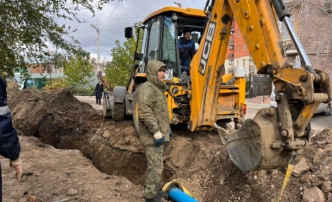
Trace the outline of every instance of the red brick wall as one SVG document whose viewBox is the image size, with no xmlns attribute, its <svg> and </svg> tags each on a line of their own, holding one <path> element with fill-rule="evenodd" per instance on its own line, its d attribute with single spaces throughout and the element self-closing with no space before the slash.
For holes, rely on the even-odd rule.
<svg viewBox="0 0 332 202">
<path fill-rule="evenodd" d="M 237 58 L 247 56 L 249 55 L 249 51 L 245 43 L 243 36 L 240 31 L 238 25 L 235 20 L 234 31 L 235 29 L 234 38 L 234 57 Z"/>
<path fill-rule="evenodd" d="M 37 64 L 33 64 L 35 65 L 31 65 L 29 66 L 30 74 L 43 73 L 44 73 L 44 68 L 43 64 L 39 64 L 37 67 Z"/>
<path fill-rule="evenodd" d="M 229 39 L 229 44 L 234 44 L 234 46 L 232 50 L 230 49 L 227 50 L 227 59 L 230 59 L 230 54 L 234 54 L 234 59 L 236 59 L 242 57 L 247 56 L 250 54 L 248 49 L 245 43 L 243 36 L 239 30 L 238 23 L 237 25 L 236 21 L 234 17 L 233 24 L 234 33 Z"/>
<path fill-rule="evenodd" d="M 226 55 L 227 55 L 226 59 L 234 59 L 234 34 L 232 35 L 230 35 L 229 40 L 229 45 L 233 44 L 233 49 L 230 49 L 228 45 L 227 53 Z M 235 31 L 234 26 L 234 22 L 235 22 L 233 19 L 232 29 Z"/>
<path fill-rule="evenodd" d="M 46 73 L 54 73 L 54 64 L 50 63 L 46 63 L 42 64 L 38 64 L 40 65 L 34 64 L 29 65 L 29 70 L 30 74 L 36 74 L 45 73 L 46 70 Z"/>
</svg>

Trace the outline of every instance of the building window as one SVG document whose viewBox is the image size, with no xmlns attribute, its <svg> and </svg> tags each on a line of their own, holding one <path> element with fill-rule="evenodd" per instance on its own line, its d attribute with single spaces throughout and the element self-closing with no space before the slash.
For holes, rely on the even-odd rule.
<svg viewBox="0 0 332 202">
<path fill-rule="evenodd" d="M 237 65 L 235 66 L 239 67 L 239 60 L 237 60 L 236 63 Z"/>
<path fill-rule="evenodd" d="M 244 48 L 243 50 L 245 53 L 246 49 L 246 44 L 244 44 L 244 47 L 243 45 Z"/>
<path fill-rule="evenodd" d="M 240 38 L 240 31 L 239 28 L 237 34 L 238 32 L 238 38 Z"/>
<path fill-rule="evenodd" d="M 239 54 L 240 50 L 240 45 L 237 45 L 237 51 Z"/>
<path fill-rule="evenodd" d="M 245 67 L 245 59 L 243 59 L 243 67 Z"/>
</svg>

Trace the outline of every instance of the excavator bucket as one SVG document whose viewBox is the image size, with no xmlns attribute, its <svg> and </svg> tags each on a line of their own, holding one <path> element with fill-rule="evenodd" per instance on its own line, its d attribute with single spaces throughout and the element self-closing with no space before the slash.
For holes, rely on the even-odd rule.
<svg viewBox="0 0 332 202">
<path fill-rule="evenodd" d="M 296 150 L 297 154 L 296 156 L 291 156 L 293 150 L 284 149 L 286 148 L 279 131 L 278 128 L 276 108 L 272 106 L 271 108 L 261 109 L 254 118 L 245 120 L 243 124 L 239 130 L 233 131 L 230 129 L 226 130 L 216 125 L 214 126 L 218 129 L 218 133 L 226 147 L 231 159 L 238 168 L 243 171 L 264 170 L 286 167 L 290 160 L 295 164 L 301 159 L 303 149 Z"/>
</svg>

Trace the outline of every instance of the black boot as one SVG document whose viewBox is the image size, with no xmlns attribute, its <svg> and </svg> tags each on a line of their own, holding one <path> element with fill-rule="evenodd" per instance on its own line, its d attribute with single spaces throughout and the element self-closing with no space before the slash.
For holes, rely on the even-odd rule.
<svg viewBox="0 0 332 202">
<path fill-rule="evenodd" d="M 155 197 L 151 199 L 146 199 L 146 201 L 144 202 L 162 202 L 162 201 L 159 197 Z"/>
</svg>

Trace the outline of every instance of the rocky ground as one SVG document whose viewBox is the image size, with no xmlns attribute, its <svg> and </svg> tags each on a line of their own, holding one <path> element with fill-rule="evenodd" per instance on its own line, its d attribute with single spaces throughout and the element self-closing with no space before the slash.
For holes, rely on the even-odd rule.
<svg viewBox="0 0 332 202">
<path fill-rule="evenodd" d="M 22 91 L 9 91 L 9 105 L 12 111 L 14 125 L 20 132 L 20 139 L 22 146 L 22 156 L 24 175 L 20 182 L 14 181 L 14 172 L 8 165 L 8 159 L 1 159 L 3 175 L 4 201 L 26 201 L 35 197 L 37 201 L 142 201 L 144 177 L 146 165 L 144 151 L 139 142 L 131 121 L 115 122 L 103 119 L 100 111 L 95 110 L 89 104 L 79 101 L 69 91 L 59 90 L 43 92 L 32 89 L 27 89 Z M 264 171 L 257 171 L 245 173 L 236 168 L 229 157 L 217 134 L 212 132 L 192 133 L 180 127 L 172 129 L 175 137 L 165 148 L 164 162 L 165 166 L 162 184 L 176 178 L 186 186 L 199 201 L 216 202 L 247 202 L 268 201 L 275 202 L 279 196 L 285 173 L 283 169 Z M 301 162 L 295 166 L 292 176 L 282 196 L 282 201 L 315 201 L 319 202 L 332 201 L 331 185 L 332 171 L 332 137 L 332 127 L 311 137 L 311 144 Z"/>
</svg>

